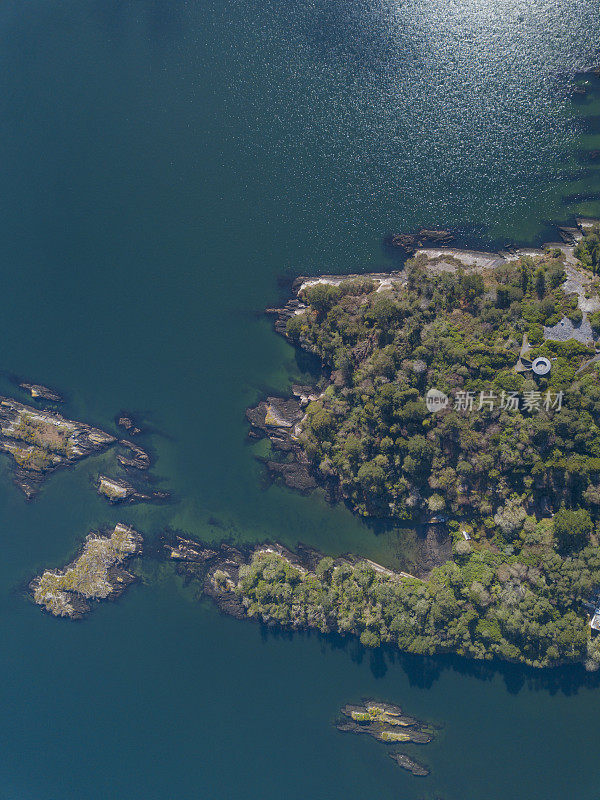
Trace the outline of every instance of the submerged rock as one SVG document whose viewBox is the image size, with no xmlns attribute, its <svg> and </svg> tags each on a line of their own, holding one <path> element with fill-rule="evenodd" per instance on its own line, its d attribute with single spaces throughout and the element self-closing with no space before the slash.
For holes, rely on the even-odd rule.
<svg viewBox="0 0 600 800">
<path fill-rule="evenodd" d="M 422 764 L 412 759 L 404 753 L 397 752 L 399 753 L 389 753 L 390 756 L 401 768 L 411 772 L 414 776 L 424 777 L 429 775 L 430 773 L 429 769 Z"/>
<path fill-rule="evenodd" d="M 116 421 L 117 425 L 127 431 L 130 436 L 134 436 L 139 434 L 143 431 L 136 423 L 132 415 L 125 413 L 116 416 Z"/>
<path fill-rule="evenodd" d="M 120 454 L 117 455 L 117 460 L 123 467 L 132 468 L 139 470 L 145 470 L 149 469 L 151 462 L 149 454 L 139 446 L 125 440 L 119 440 L 119 446 L 129 451 L 127 456 Z"/>
<path fill-rule="evenodd" d="M 110 534 L 106 536 L 93 532 L 88 535 L 79 556 L 62 570 L 46 570 L 42 575 L 35 578 L 30 585 L 34 601 L 55 616 L 63 616 L 71 618 L 79 618 L 90 610 L 89 601 L 114 598 L 120 595 L 136 577 L 122 567 L 123 562 L 141 552 L 143 538 L 138 532 L 122 523 L 118 523 Z"/>
<path fill-rule="evenodd" d="M 44 385 L 21 382 L 17 385 L 26 391 L 35 399 L 41 399 L 56 402 L 62 402 L 63 400 L 61 395 Z"/>
<path fill-rule="evenodd" d="M 15 482 L 29 498 L 35 494 L 44 476 L 63 466 L 72 464 L 92 454 L 101 452 L 115 442 L 115 438 L 101 430 L 92 427 L 88 425 L 70 420 L 55 412 L 45 411 L 28 406 L 6 397 L 0 397 L 0 449 L 11 455 L 17 467 Z"/>
</svg>

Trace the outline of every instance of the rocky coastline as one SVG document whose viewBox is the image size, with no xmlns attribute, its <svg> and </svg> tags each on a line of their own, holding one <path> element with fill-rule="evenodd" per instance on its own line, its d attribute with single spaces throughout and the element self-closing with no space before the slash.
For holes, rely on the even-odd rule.
<svg viewBox="0 0 600 800">
<path fill-rule="evenodd" d="M 175 532 L 165 532 L 159 544 L 158 557 L 174 562 L 176 571 L 187 584 L 194 582 L 198 587 L 200 596 L 210 597 L 223 612 L 239 619 L 255 619 L 269 626 L 280 626 L 293 630 L 309 629 L 314 626 L 323 632 L 337 632 L 338 628 L 333 617 L 319 625 L 313 625 L 310 620 L 304 619 L 299 604 L 294 607 L 295 613 L 285 620 L 257 611 L 252 605 L 244 591 L 242 581 L 250 567 L 257 564 L 264 564 L 291 570 L 300 582 L 308 582 L 319 573 L 325 561 L 329 573 L 337 569 L 344 570 L 365 569 L 382 580 L 394 582 L 424 583 L 419 577 L 402 571 L 396 572 L 368 559 L 347 555 L 336 558 L 329 558 L 313 548 L 299 544 L 294 552 L 277 542 L 265 542 L 255 546 L 233 545 L 229 543 L 209 544 L 183 536 Z"/>
<path fill-rule="evenodd" d="M 51 408 L 27 405 L 9 397 L 0 396 L 0 449 L 13 458 L 13 481 L 28 499 L 33 499 L 46 479 L 59 468 L 73 465 L 90 456 L 97 455 L 112 447 L 116 447 L 116 461 L 126 474 L 126 478 L 99 476 L 95 484 L 97 491 L 111 502 L 161 502 L 169 499 L 169 493 L 152 489 L 147 478 L 141 484 L 139 473 L 148 471 L 152 465 L 152 457 L 143 447 L 125 438 L 120 439 L 98 428 L 68 418 Z M 37 401 L 62 402 L 62 396 L 54 390 L 40 384 L 27 383 L 14 378 L 13 382 L 32 396 Z M 144 432 L 132 414 L 121 413 L 115 417 L 115 424 L 132 437 Z"/>
</svg>

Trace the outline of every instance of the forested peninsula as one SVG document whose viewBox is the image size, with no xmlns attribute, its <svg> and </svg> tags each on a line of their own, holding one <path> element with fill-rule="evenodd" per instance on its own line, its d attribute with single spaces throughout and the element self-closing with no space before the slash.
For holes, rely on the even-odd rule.
<svg viewBox="0 0 600 800">
<path fill-rule="evenodd" d="M 342 499 L 360 515 L 446 526 L 453 557 L 420 580 L 384 572 L 367 565 L 333 565 L 326 559 L 308 576 L 291 575 L 278 554 L 254 556 L 232 590 L 241 597 L 249 614 L 270 622 L 357 633 L 366 646 L 387 642 L 413 653 L 450 651 L 477 658 L 500 658 L 540 667 L 584 660 L 589 670 L 600 665 L 600 650 L 589 626 L 600 584 L 600 402 L 598 338 L 600 331 L 600 227 L 596 221 L 579 219 L 577 228 L 561 229 L 562 241 L 539 249 L 492 254 L 443 248 L 419 250 L 398 273 L 299 279 L 293 300 L 275 312 L 277 331 L 321 359 L 325 376 L 316 387 L 295 387 L 293 398 L 268 398 L 248 413 L 254 435 L 271 439 L 270 471 L 303 491 L 321 484 L 332 499 Z M 432 389 L 438 406 L 427 405 Z"/>
</svg>

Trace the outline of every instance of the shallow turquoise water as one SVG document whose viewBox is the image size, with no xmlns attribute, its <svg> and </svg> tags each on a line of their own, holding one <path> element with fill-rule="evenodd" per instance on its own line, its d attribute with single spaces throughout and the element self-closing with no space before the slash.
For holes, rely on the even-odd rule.
<svg viewBox="0 0 600 800">
<path fill-rule="evenodd" d="M 589 96 L 571 101 L 567 87 L 574 70 L 593 64 L 600 30 L 597 3 L 468 0 L 460 3 L 333 0 L 197 2 L 27 2 L 0 7 L 0 262 L 2 273 L 0 391 L 10 392 L 10 372 L 56 386 L 68 393 L 66 412 L 109 429 L 119 409 L 138 410 L 154 432 L 143 441 L 157 454 L 155 473 L 178 501 L 170 506 L 109 509 L 90 489 L 91 480 L 108 456 L 53 477 L 36 502 L 26 505 L 0 461 L 0 516 L 4 545 L 0 569 L 0 610 L 5 634 L 1 655 L 0 797 L 9 800 L 124 798 L 420 798 L 426 795 L 454 799 L 598 797 L 591 746 L 600 707 L 600 692 L 574 672 L 531 685 L 524 671 L 497 672 L 362 653 L 352 641 L 342 647 L 314 636 L 275 637 L 196 602 L 165 567 L 152 571 L 118 603 L 101 606 L 81 625 L 50 619 L 27 602 L 20 587 L 40 568 L 65 563 L 89 529 L 125 517 L 151 538 L 168 525 L 205 538 L 301 540 L 331 552 L 359 551 L 395 566 L 411 553 L 411 541 L 398 530 L 375 531 L 338 507 L 265 485 L 246 436 L 244 408 L 262 394 L 306 376 L 303 364 L 258 313 L 285 295 L 281 277 L 396 266 L 381 244 L 386 234 L 426 225 L 452 226 L 464 242 L 484 245 L 537 242 L 552 234 L 548 223 L 599 212 L 597 168 L 581 151 L 600 149 L 600 91 L 592 77 Z M 439 740 L 419 754 L 434 770 L 425 782 L 400 772 L 376 743 L 338 734 L 330 724 L 341 704 L 372 694 L 445 725 Z"/>
</svg>

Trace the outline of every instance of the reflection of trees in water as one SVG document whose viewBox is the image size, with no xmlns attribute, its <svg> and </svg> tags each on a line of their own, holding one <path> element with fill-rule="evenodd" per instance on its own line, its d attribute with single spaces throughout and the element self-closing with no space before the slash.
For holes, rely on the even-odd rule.
<svg viewBox="0 0 600 800">
<path fill-rule="evenodd" d="M 575 696 L 581 688 L 592 689 L 600 687 L 600 673 L 588 673 L 579 665 L 541 670 L 503 662 L 481 662 L 453 655 L 423 656 L 404 653 L 386 645 L 373 649 L 363 647 L 356 636 L 345 636 L 335 633 L 324 634 L 313 630 L 290 631 L 261 624 L 261 637 L 265 643 L 270 639 L 289 641 L 297 637 L 318 640 L 322 651 L 343 651 L 348 657 L 350 663 L 361 666 L 367 658 L 372 675 L 377 679 L 383 679 L 390 670 L 401 670 L 407 676 L 410 686 L 419 689 L 430 689 L 448 670 L 462 676 L 489 683 L 498 676 L 502 678 L 508 693 L 518 695 L 522 689 L 545 692 L 554 695 Z"/>
</svg>

